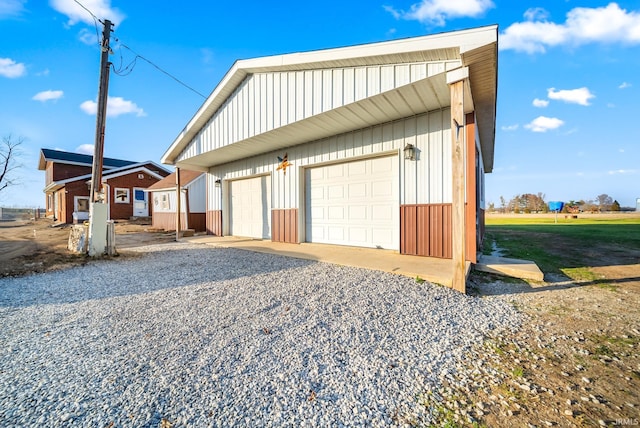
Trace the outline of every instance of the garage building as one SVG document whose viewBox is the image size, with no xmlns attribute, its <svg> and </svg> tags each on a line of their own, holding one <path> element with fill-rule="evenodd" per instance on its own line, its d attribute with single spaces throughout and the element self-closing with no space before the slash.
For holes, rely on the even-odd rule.
<svg viewBox="0 0 640 428">
<path fill-rule="evenodd" d="M 207 229 L 210 234 L 243 236 L 292 243 L 308 242 L 389 249 L 405 254 L 455 259 L 461 255 L 468 262 L 475 262 L 484 226 L 484 175 L 493 169 L 497 80 L 497 25 L 453 32 L 370 44 L 237 61 L 164 154 L 163 163 L 207 173 Z"/>
</svg>

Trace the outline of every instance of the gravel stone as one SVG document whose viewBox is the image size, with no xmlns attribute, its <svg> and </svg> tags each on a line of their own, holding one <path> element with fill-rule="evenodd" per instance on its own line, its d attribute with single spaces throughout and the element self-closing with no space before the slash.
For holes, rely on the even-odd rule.
<svg viewBox="0 0 640 428">
<path fill-rule="evenodd" d="M 471 347 L 481 344 L 486 334 L 501 329 L 516 330 L 522 319 L 513 307 L 500 299 L 471 297 L 440 286 L 397 275 L 273 255 L 187 243 L 176 243 L 136 248 L 141 257 L 91 261 L 84 266 L 25 277 L 0 279 L 0 404 L 0 426 L 116 426 L 120 427 L 175 426 L 381 426 L 431 423 L 432 409 L 418 398 L 424 394 L 441 395 L 439 373 L 451 373 Z"/>
</svg>

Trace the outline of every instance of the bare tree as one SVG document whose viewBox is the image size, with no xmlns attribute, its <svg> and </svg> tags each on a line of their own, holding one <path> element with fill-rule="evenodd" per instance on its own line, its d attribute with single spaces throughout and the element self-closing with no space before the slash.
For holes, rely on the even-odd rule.
<svg viewBox="0 0 640 428">
<path fill-rule="evenodd" d="M 3 137 L 0 147 L 0 192 L 10 186 L 18 184 L 17 180 L 13 176 L 14 171 L 22 166 L 17 162 L 20 154 L 19 146 L 24 142 L 24 138 L 20 137 L 16 141 L 12 140 L 12 136 L 10 135 L 7 137 Z"/>
<path fill-rule="evenodd" d="M 609 210 L 611 205 L 613 204 L 613 200 L 612 197 L 606 194 L 602 194 L 597 196 L 596 201 L 597 199 L 598 209 L 600 211 L 604 211 Z"/>
</svg>

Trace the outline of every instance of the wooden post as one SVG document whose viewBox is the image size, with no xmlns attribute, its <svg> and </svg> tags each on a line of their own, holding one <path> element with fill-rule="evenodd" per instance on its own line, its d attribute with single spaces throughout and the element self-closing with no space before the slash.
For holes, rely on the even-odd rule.
<svg viewBox="0 0 640 428">
<path fill-rule="evenodd" d="M 468 73 L 468 69 L 459 69 L 449 74 L 447 81 L 450 87 L 451 101 L 451 127 L 452 149 L 452 251 L 453 270 L 452 288 L 463 293 L 466 293 L 466 268 L 465 255 L 466 251 L 465 234 L 465 129 L 464 100 L 464 79 L 468 76 L 458 70 L 464 70 Z"/>
<path fill-rule="evenodd" d="M 176 241 L 179 241 L 180 237 L 181 223 L 180 215 L 181 217 L 181 191 L 180 172 L 180 168 L 176 168 L 176 200 L 177 198 L 176 207 Z"/>
</svg>

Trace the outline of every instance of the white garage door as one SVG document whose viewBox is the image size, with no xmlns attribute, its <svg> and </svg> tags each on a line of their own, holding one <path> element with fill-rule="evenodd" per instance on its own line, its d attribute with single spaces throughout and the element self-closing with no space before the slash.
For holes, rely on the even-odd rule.
<svg viewBox="0 0 640 428">
<path fill-rule="evenodd" d="M 242 236 L 265 239 L 271 238 L 271 187 L 270 176 L 261 176 L 252 178 L 232 181 L 229 183 L 230 217 L 230 234 L 236 236 Z"/>
<path fill-rule="evenodd" d="M 398 181 L 398 156 L 387 156 L 307 169 L 305 178 L 306 188 L 306 241 L 311 242 L 391 249 L 399 249 L 399 214 Z"/>
</svg>

